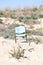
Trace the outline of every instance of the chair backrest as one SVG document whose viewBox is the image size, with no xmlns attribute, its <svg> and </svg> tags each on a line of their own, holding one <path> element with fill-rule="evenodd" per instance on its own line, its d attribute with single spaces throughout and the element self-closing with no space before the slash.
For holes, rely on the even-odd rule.
<svg viewBox="0 0 43 65">
<path fill-rule="evenodd" d="M 26 32 L 25 26 L 19 26 L 15 27 L 15 30 L 16 36 L 25 36 L 25 32 Z"/>
<path fill-rule="evenodd" d="M 26 32 L 26 30 L 24 26 L 19 26 L 15 27 L 15 30 L 16 34 L 21 34 Z"/>
</svg>

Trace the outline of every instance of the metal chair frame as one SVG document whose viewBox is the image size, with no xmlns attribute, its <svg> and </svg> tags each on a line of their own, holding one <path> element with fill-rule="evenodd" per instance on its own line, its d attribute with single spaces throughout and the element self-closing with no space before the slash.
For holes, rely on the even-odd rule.
<svg viewBox="0 0 43 65">
<path fill-rule="evenodd" d="M 15 42 L 17 42 L 16 39 L 16 37 L 22 37 L 26 37 L 26 43 L 27 41 L 27 36 L 26 27 L 22 25 L 21 26 L 23 26 L 25 28 L 25 32 L 21 33 L 18 34 L 18 32 L 17 34 L 15 29 Z M 21 27 L 19 26 L 14 27 L 16 28 L 17 27 Z M 22 34 L 26 34 L 23 36 L 22 35 Z M 21 35 L 22 36 L 17 36 L 17 35 Z"/>
</svg>

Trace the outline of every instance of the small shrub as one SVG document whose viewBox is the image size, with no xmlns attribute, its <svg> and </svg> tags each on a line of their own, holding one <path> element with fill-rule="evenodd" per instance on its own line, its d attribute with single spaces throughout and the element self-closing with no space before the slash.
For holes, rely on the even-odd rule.
<svg viewBox="0 0 43 65">
<path fill-rule="evenodd" d="M 39 18 L 43 18 L 43 14 L 41 14 L 40 13 Z"/>
<path fill-rule="evenodd" d="M 4 20 L 0 19 L 0 24 L 4 23 L 2 21 Z"/>
<path fill-rule="evenodd" d="M 24 18 L 25 17 L 21 16 L 17 19 L 21 22 L 22 22 Z"/>
<path fill-rule="evenodd" d="M 40 41 L 40 40 L 41 39 L 37 38 L 35 40 L 37 45 Z"/>
<path fill-rule="evenodd" d="M 14 48 L 15 49 L 11 50 L 10 54 L 11 56 L 17 58 L 15 59 L 20 59 L 20 57 L 23 57 L 24 52 L 23 48 L 22 50 L 20 46 L 18 46 L 16 50 L 14 46 Z"/>
<path fill-rule="evenodd" d="M 32 18 L 28 16 L 24 17 L 28 20 Z"/>
<path fill-rule="evenodd" d="M 9 16 L 13 19 L 14 19 L 18 18 L 14 15 Z"/>
</svg>

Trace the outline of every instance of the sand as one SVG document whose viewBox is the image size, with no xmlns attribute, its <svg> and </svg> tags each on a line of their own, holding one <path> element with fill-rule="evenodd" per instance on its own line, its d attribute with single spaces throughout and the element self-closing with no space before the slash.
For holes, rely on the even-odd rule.
<svg viewBox="0 0 43 65">
<path fill-rule="evenodd" d="M 17 59 L 10 56 L 9 51 L 15 46 L 13 45 L 17 46 L 18 44 L 16 42 L 16 45 L 14 40 L 6 39 L 2 38 L 4 37 L 0 37 L 0 65 L 43 65 L 43 44 L 42 43 L 36 44 L 32 42 L 30 46 L 29 47 L 29 43 L 20 43 L 21 46 L 24 50 L 25 48 L 24 57 L 25 57 L 27 58 L 23 58 L 21 57 L 18 61 Z"/>
</svg>

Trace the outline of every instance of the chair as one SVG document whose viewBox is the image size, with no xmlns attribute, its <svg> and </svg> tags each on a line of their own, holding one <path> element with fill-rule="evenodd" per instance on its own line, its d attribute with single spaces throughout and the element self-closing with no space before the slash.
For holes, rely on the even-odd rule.
<svg viewBox="0 0 43 65">
<path fill-rule="evenodd" d="M 27 41 L 27 37 L 26 30 L 25 26 L 19 26 L 15 27 L 15 43 L 17 41 L 17 37 L 19 37 L 25 38 L 26 42 Z M 20 39 L 21 38 L 19 38 L 19 39 Z"/>
</svg>

